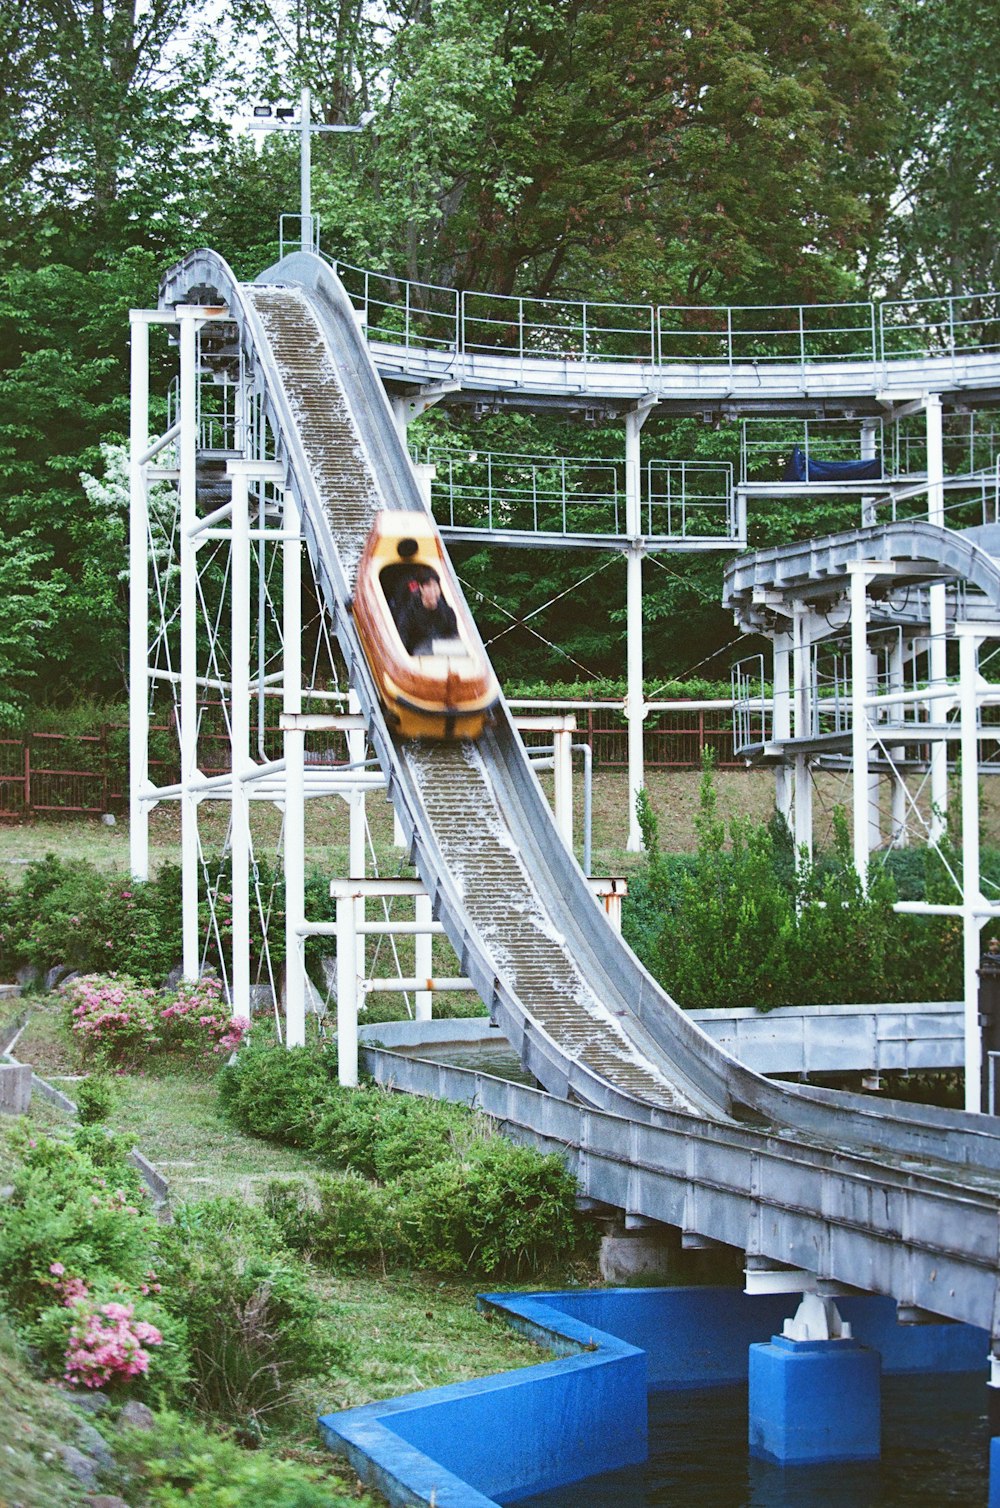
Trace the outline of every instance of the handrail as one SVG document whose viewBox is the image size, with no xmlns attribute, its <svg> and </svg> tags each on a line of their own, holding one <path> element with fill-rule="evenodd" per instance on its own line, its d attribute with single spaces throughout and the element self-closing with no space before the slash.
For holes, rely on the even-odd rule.
<svg viewBox="0 0 1000 1508">
<path fill-rule="evenodd" d="M 654 369 L 691 362 L 712 367 L 796 365 L 802 368 L 862 360 L 873 364 L 933 357 L 954 360 L 957 355 L 1000 354 L 1000 290 L 920 299 L 860 300 L 837 303 L 754 305 L 650 305 L 623 301 L 563 299 L 465 290 L 364 269 L 321 251 L 365 314 L 369 339 L 410 348 L 473 355 L 488 352 L 539 358 L 555 356 L 576 362 L 637 362 Z"/>
</svg>

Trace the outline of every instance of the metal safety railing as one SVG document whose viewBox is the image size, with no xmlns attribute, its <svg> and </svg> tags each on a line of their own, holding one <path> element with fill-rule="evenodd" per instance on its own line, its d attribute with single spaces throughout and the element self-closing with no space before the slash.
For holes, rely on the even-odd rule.
<svg viewBox="0 0 1000 1508">
<path fill-rule="evenodd" d="M 626 538 L 625 459 L 579 457 L 459 450 L 432 445 L 413 449 L 414 460 L 434 466 L 436 474 L 431 484 L 432 510 L 438 523 L 449 528 L 495 532 L 514 531 L 570 536 L 580 534 Z M 640 518 L 643 534 L 674 539 L 711 538 L 729 541 L 738 538 L 731 464 L 722 462 L 651 460 L 641 468 Z"/>
<path fill-rule="evenodd" d="M 769 742 L 773 735 L 773 701 L 768 683 L 765 679 L 763 655 L 757 654 L 736 662 L 731 669 L 732 707 L 734 758 L 738 758 L 741 753 Z"/>
<path fill-rule="evenodd" d="M 0 737 L 0 820 L 20 820 L 36 815 L 95 815 L 119 809 L 128 799 L 126 727 L 108 723 L 92 734 L 36 734 Z M 644 728 L 645 764 L 651 769 L 697 769 L 704 751 L 711 748 L 720 768 L 742 766 L 734 745 L 734 721 L 728 701 L 649 702 Z M 543 701 L 519 702 L 515 699 L 511 706 L 575 711 L 579 725 L 574 740 L 590 749 L 594 768 L 625 769 L 628 765 L 628 734 L 623 702 L 592 703 Z M 213 703 L 199 708 L 199 767 L 207 777 L 226 773 L 232 764 L 229 734 L 222 728 L 220 707 Z M 152 779 L 161 787 L 179 779 L 176 729 L 172 720 L 149 728 L 156 742 L 149 766 Z M 342 734 L 310 733 L 305 757 L 307 765 L 335 765 L 349 760 Z M 269 725 L 264 731 L 263 753 L 281 756 L 281 728 Z M 551 736 L 525 732 L 523 741 L 531 749 Z"/>
<path fill-rule="evenodd" d="M 575 362 L 626 362 L 653 369 L 690 363 L 726 368 L 898 361 L 1000 353 L 1000 291 L 928 299 L 780 305 L 647 305 L 624 302 L 559 299 L 464 290 L 364 269 L 321 252 L 336 271 L 365 320 L 370 339 L 411 350 L 468 355 L 500 354 Z"/>
</svg>

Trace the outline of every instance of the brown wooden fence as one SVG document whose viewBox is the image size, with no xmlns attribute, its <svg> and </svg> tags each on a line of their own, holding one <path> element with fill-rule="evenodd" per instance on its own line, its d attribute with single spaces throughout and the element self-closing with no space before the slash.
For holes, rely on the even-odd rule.
<svg viewBox="0 0 1000 1508">
<path fill-rule="evenodd" d="M 109 723 L 86 735 L 38 733 L 22 738 L 0 738 L 0 820 L 41 816 L 93 814 L 120 811 L 128 800 L 127 729 Z M 731 713 L 721 709 L 651 711 L 644 726 L 645 761 L 649 769 L 697 769 L 704 749 L 714 750 L 718 768 L 743 768 L 743 760 L 734 756 Z M 614 708 L 578 710 L 576 741 L 590 744 L 596 769 L 627 768 L 627 729 L 624 716 Z M 228 737 L 210 714 L 199 729 L 199 766 L 206 775 L 228 770 Z M 178 779 L 176 756 L 170 751 L 174 733 L 169 725 L 150 727 L 153 750 L 149 773 L 156 784 L 170 784 Z M 265 729 L 264 752 L 268 758 L 280 757 L 280 729 Z M 316 747 L 310 752 L 316 760 L 346 759 L 346 749 Z M 526 741 L 537 745 L 548 740 L 546 734 L 526 734 Z M 339 745 L 341 739 L 323 735 L 326 745 Z"/>
</svg>

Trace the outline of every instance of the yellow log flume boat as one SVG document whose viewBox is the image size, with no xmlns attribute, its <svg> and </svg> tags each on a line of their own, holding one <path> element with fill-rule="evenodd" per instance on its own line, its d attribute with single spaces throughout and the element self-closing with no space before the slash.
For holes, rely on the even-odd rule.
<svg viewBox="0 0 1000 1508">
<path fill-rule="evenodd" d="M 476 739 L 481 734 L 499 697 L 499 687 L 451 571 L 432 520 L 422 512 L 384 510 L 377 514 L 358 566 L 353 605 L 354 618 L 367 659 L 393 731 L 403 738 Z M 437 581 L 441 605 L 426 619 L 436 630 L 414 643 L 414 622 L 421 618 L 419 598 L 439 596 L 427 583 Z"/>
</svg>

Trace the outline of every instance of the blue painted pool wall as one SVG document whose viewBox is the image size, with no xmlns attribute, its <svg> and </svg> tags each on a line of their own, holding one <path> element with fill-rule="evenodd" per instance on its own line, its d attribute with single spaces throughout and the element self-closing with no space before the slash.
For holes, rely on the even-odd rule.
<svg viewBox="0 0 1000 1508">
<path fill-rule="evenodd" d="M 650 1390 L 742 1383 L 748 1376 L 748 1347 L 780 1333 L 785 1319 L 795 1313 L 798 1295 L 749 1297 L 736 1288 L 707 1287 L 565 1291 L 547 1294 L 544 1302 L 551 1308 L 646 1350 Z M 898 1325 L 894 1299 L 860 1295 L 836 1300 L 843 1319 L 851 1324 L 855 1340 L 881 1353 L 883 1374 L 968 1372 L 985 1368 L 990 1339 L 985 1331 L 963 1324 Z M 522 1308 L 521 1295 L 484 1295 L 517 1325 Z"/>
<path fill-rule="evenodd" d="M 988 1508 L 1000 1508 L 1000 1438 L 995 1437 L 990 1440 L 989 1475 L 989 1489 Z"/>
<path fill-rule="evenodd" d="M 750 1344 L 770 1341 L 797 1306 L 797 1295 L 750 1297 L 733 1288 L 631 1289 L 579 1290 L 542 1294 L 485 1294 L 479 1300 L 561 1358 L 511 1373 L 411 1395 L 323 1417 L 319 1427 L 328 1446 L 349 1458 L 364 1480 L 382 1491 L 392 1504 L 436 1504 L 438 1508 L 486 1508 L 646 1459 L 646 1391 L 723 1385 L 747 1379 Z M 990 1341 L 985 1332 L 962 1325 L 898 1326 L 894 1301 L 865 1296 L 837 1301 L 858 1342 L 880 1353 L 885 1373 L 983 1371 Z"/>
<path fill-rule="evenodd" d="M 574 1353 L 543 1365 L 408 1396 L 321 1418 L 319 1427 L 326 1443 L 358 1465 L 374 1455 L 382 1477 L 364 1469 L 361 1474 L 396 1503 L 434 1500 L 439 1508 L 472 1508 L 514 1500 L 611 1469 L 646 1460 L 648 1382 L 644 1351 L 557 1311 L 542 1300 L 517 1297 L 522 1321 L 549 1347 Z"/>
</svg>

